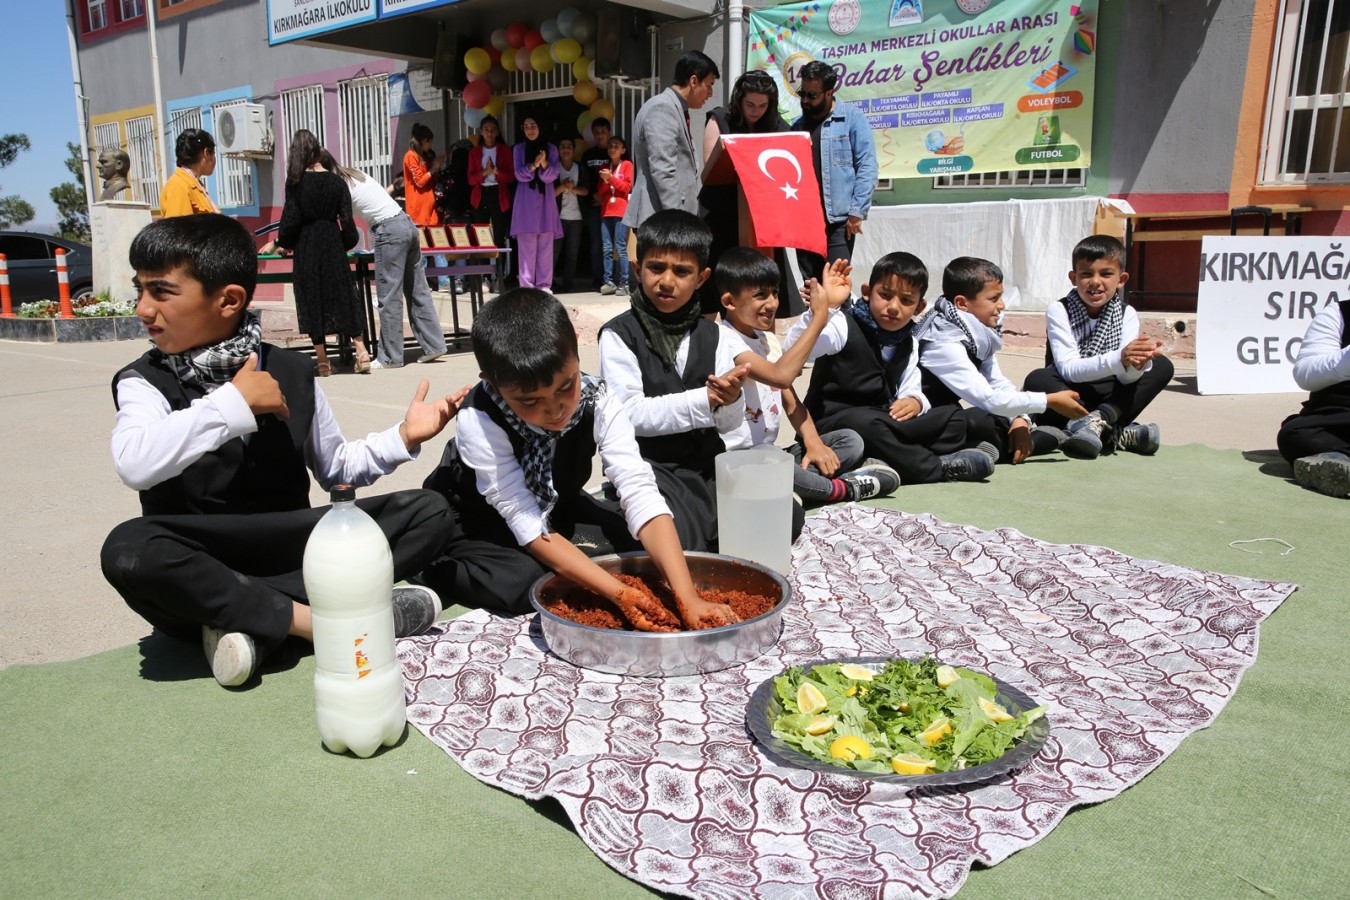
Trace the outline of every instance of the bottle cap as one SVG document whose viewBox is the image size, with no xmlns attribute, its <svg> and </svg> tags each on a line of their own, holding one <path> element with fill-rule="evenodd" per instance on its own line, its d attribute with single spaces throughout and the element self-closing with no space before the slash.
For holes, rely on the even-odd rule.
<svg viewBox="0 0 1350 900">
<path fill-rule="evenodd" d="M 356 495 L 354 486 L 345 484 L 334 485 L 331 490 L 330 495 L 331 502 L 335 502 L 353 501 Z"/>
</svg>

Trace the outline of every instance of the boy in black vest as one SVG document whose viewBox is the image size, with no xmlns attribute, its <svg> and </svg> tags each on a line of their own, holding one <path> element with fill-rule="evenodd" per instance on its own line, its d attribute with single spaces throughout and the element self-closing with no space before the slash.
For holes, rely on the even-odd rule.
<svg viewBox="0 0 1350 900">
<path fill-rule="evenodd" d="M 248 309 L 256 282 L 256 248 L 247 230 L 226 215 L 206 214 L 160 220 L 140 231 L 129 248 L 138 294 L 137 311 L 155 348 L 113 376 L 117 415 L 111 443 L 115 466 L 124 483 L 140 492 L 142 516 L 115 527 L 102 548 L 102 572 L 131 608 L 157 628 L 176 637 L 201 640 L 218 683 L 237 687 L 290 635 L 312 641 L 311 619 L 301 572 L 305 541 L 326 509 L 309 509 L 309 469 L 325 489 L 335 484 L 367 485 L 415 456 L 422 443 L 439 433 L 453 415 L 457 397 L 424 402 L 430 385 L 423 380 L 401 424 L 362 440 L 346 442 L 314 377 L 313 363 L 302 355 L 261 343 L 260 319 Z M 413 573 L 438 552 L 452 525 L 446 501 L 428 491 L 406 491 L 357 501 L 390 538 L 396 579 Z M 394 593 L 396 633 L 403 637 L 427 629 L 441 610 L 438 598 L 426 588 L 398 587 Z"/>
<path fill-rule="evenodd" d="M 1020 392 L 1002 373 L 995 355 L 1002 346 L 1003 272 L 991 261 L 970 257 L 952 259 L 943 272 L 943 293 L 918 333 L 923 390 L 934 406 L 965 401 L 974 410 L 967 410 L 973 435 L 999 448 L 999 461 L 1018 464 L 1031 456 L 1055 451 L 1065 436 L 1057 430 L 1032 428 L 1032 415 L 1051 409 L 1068 419 L 1088 415 L 1074 391 Z"/>
<path fill-rule="evenodd" d="M 902 484 L 981 480 L 994 472 L 995 447 L 969 440 L 967 414 L 954 402 L 932 405 L 920 386 L 914 319 L 923 311 L 928 278 L 926 266 L 912 254 L 894 251 L 878 260 L 858 297 L 832 312 L 811 353 L 817 359 L 804 404 L 821 430 L 851 429 L 863 437 L 865 452 L 896 469 Z M 817 316 L 814 306 L 790 329 L 785 344 L 789 347 L 810 337 Z"/>
<path fill-rule="evenodd" d="M 639 592 L 626 588 L 587 556 L 646 548 L 672 589 L 686 627 L 712 627 L 738 621 L 729 607 L 701 600 L 694 589 L 675 524 L 648 465 L 641 457 L 623 406 L 601 381 L 580 372 L 576 334 L 566 309 L 551 295 L 538 289 L 516 289 L 485 304 L 473 322 L 472 340 L 483 381 L 473 388 L 458 415 L 457 432 L 425 486 L 447 495 L 456 507 L 461 531 L 449 541 L 441 558 L 422 572 L 418 579 L 463 602 L 474 601 L 516 612 L 529 612 L 528 588 L 536 579 L 552 570 L 614 603 L 630 623 L 640 630 L 670 630 L 659 625 L 660 615 Z M 584 490 L 597 452 L 619 501 L 597 499 Z"/>
<path fill-rule="evenodd" d="M 703 317 L 696 291 L 710 275 L 707 261 L 712 232 L 699 218 L 681 210 L 664 210 L 649 217 L 636 231 L 636 283 L 629 310 L 608 321 L 599 332 L 600 373 L 627 411 L 643 457 L 652 464 L 658 485 L 686 539 L 685 549 L 717 551 L 717 519 L 714 458 L 725 450 L 750 448 L 753 444 L 745 418 L 742 385 L 750 366 L 735 364 L 736 348 L 720 327 Z M 794 507 L 793 540 L 799 534 L 802 522 L 800 507 Z"/>
<path fill-rule="evenodd" d="M 1119 288 L 1128 282 L 1124 247 L 1115 237 L 1094 234 L 1075 245 L 1069 277 L 1074 289 L 1058 302 L 1050 304 L 1046 312 L 1047 346 L 1045 368 L 1028 373 L 1023 390 L 1051 393 L 1068 389 L 1077 393 L 1089 416 L 1070 421 L 1051 409 L 1038 417 L 1038 426 L 1067 427 L 1069 436 L 1059 447 L 1067 455 L 1087 459 L 1118 449 L 1150 456 L 1161 446 L 1159 426 L 1135 421 L 1172 378 L 1174 366 L 1160 351 L 1163 342 L 1141 336 L 1138 315 L 1124 304 Z"/>
<path fill-rule="evenodd" d="M 1300 412 L 1284 419 L 1277 438 L 1280 452 L 1293 466 L 1296 481 L 1307 488 L 1334 497 L 1350 497 L 1350 300 L 1326 305 L 1316 316 L 1305 335 L 1293 371 L 1297 384 L 1311 393 Z"/>
</svg>

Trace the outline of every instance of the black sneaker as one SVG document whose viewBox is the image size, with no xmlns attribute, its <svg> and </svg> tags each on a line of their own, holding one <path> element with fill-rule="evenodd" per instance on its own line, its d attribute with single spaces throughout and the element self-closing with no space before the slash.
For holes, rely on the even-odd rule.
<svg viewBox="0 0 1350 900">
<path fill-rule="evenodd" d="M 1160 429 L 1158 425 L 1151 423 L 1145 424 L 1136 422 L 1128 425 L 1116 433 L 1115 445 L 1118 450 L 1136 453 L 1143 455 L 1153 455 L 1160 449 Z"/>
<path fill-rule="evenodd" d="M 431 589 L 422 585 L 401 584 L 393 588 L 393 605 L 395 637 L 400 638 L 422 634 L 432 626 L 442 610 L 439 596 Z"/>
<path fill-rule="evenodd" d="M 940 457 L 944 481 L 980 481 L 989 477 L 994 473 L 996 453 L 992 454 L 983 449 L 987 447 L 992 450 L 992 445 L 983 442 L 979 447 L 962 450 Z"/>
<path fill-rule="evenodd" d="M 1296 459 L 1294 463 L 1294 476 L 1297 483 L 1306 488 L 1328 496 L 1343 498 L 1350 497 L 1350 456 L 1339 452 L 1328 452 Z"/>
<path fill-rule="evenodd" d="M 839 477 L 849 488 L 848 500 L 859 501 L 892 494 L 900 485 L 902 480 L 894 469 L 877 459 L 868 458 L 857 468 Z"/>
<path fill-rule="evenodd" d="M 1041 434 L 1046 435 L 1054 441 L 1056 449 L 1059 449 L 1070 437 L 1067 432 L 1054 426 L 1036 425 L 1031 430 L 1033 434 L 1033 439 L 1036 434 Z"/>
</svg>

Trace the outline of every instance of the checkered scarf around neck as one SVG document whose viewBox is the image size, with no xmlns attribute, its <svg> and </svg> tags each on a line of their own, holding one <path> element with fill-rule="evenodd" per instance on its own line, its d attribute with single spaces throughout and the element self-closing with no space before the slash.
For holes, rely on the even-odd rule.
<svg viewBox="0 0 1350 900">
<path fill-rule="evenodd" d="M 592 409 L 596 401 L 605 391 L 605 384 L 600 378 L 582 374 L 582 384 L 578 405 L 571 418 L 560 431 L 549 431 L 524 422 L 510 407 L 498 391 L 488 381 L 483 381 L 483 386 L 512 429 L 524 442 L 524 453 L 521 462 L 527 486 L 539 503 L 544 524 L 544 534 L 548 533 L 548 519 L 559 498 L 552 482 L 552 471 L 556 442 L 579 423 L 588 409 Z"/>
<path fill-rule="evenodd" d="M 891 331 L 882 329 L 876 321 L 870 309 L 870 302 L 865 298 L 851 298 L 844 308 L 878 346 L 885 347 L 895 347 L 908 340 L 913 331 L 914 322 L 912 320 L 899 330 Z"/>
<path fill-rule="evenodd" d="M 963 344 L 970 356 L 974 357 L 978 355 L 977 341 L 955 305 L 945 297 L 939 297 L 929 315 L 925 320 L 922 337 L 932 341 L 957 339 Z"/>
<path fill-rule="evenodd" d="M 172 367 L 180 380 L 187 383 L 200 383 L 209 392 L 222 385 L 231 381 L 245 363 L 250 354 L 259 352 L 262 332 L 260 314 L 253 310 L 246 310 L 239 332 L 234 336 L 215 344 L 178 354 L 160 354 Z"/>
<path fill-rule="evenodd" d="M 1120 348 L 1124 313 L 1124 304 L 1119 291 L 1110 299 L 1097 318 L 1095 327 L 1077 290 L 1073 289 L 1062 301 L 1067 313 L 1073 334 L 1082 358 L 1094 357 Z"/>
<path fill-rule="evenodd" d="M 648 347 L 669 366 L 673 368 L 680 343 L 695 327 L 701 315 L 701 307 L 696 297 L 692 297 L 686 305 L 670 313 L 661 312 L 637 286 L 630 299 L 630 306 L 642 329 Z"/>
</svg>

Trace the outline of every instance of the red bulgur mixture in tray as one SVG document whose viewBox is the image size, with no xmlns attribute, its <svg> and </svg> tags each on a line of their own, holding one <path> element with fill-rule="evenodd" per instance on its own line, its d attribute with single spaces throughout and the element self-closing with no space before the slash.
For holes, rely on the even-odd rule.
<svg viewBox="0 0 1350 900">
<path fill-rule="evenodd" d="M 572 622 L 590 627 L 632 631 L 636 630 L 619 613 L 617 607 L 583 587 L 571 585 L 559 596 L 551 597 L 541 605 L 551 613 Z M 699 595 L 704 601 L 729 605 L 743 622 L 769 612 L 777 602 L 777 598 L 734 590 L 698 589 Z M 661 582 L 654 587 L 636 576 L 617 574 L 616 578 L 626 586 L 640 591 L 655 598 L 664 609 L 664 617 L 652 617 L 656 624 L 684 630 L 677 613 L 678 608 L 673 595 L 665 583 Z"/>
</svg>

